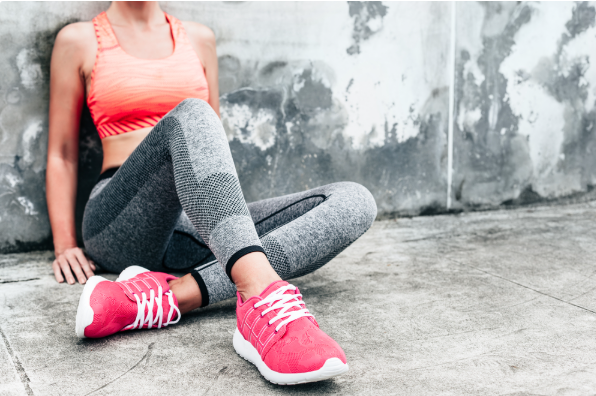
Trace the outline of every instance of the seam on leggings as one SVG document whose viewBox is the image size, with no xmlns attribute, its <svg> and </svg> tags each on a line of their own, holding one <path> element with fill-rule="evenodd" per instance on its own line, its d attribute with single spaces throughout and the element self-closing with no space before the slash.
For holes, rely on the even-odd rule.
<svg viewBox="0 0 596 396">
<path fill-rule="evenodd" d="M 329 196 L 319 195 L 315 195 L 317 196 L 321 196 L 325 197 L 323 201 L 319 204 L 313 208 L 299 216 L 291 221 L 292 222 L 297 220 L 304 216 L 312 210 L 328 200 L 328 199 L 332 194 L 327 195 Z M 268 232 L 260 236 L 258 237 L 263 239 L 266 235 L 267 236 L 282 227 L 290 223 L 290 222 L 286 222 L 288 223 L 281 224 L 274 228 Z M 313 197 L 315 196 L 310 196 Z"/>
<path fill-rule="evenodd" d="M 196 267 L 195 270 L 200 271 L 201 271 L 210 267 L 218 263 L 217 260 L 213 260 L 209 262 L 201 265 L 201 266 Z"/>
<path fill-rule="evenodd" d="M 201 260 L 187 267 L 181 268 L 172 268 L 165 266 L 162 267 L 173 272 L 176 272 L 188 274 L 197 269 L 201 271 L 208 268 L 215 263 L 217 263 L 217 260 L 212 260 L 205 264 L 201 264 Z"/>
<path fill-rule="evenodd" d="M 317 194 L 311 196 L 305 197 L 288 205 L 268 216 L 260 220 L 255 223 L 255 226 L 286 210 L 292 206 L 297 204 L 305 200 L 317 197 L 321 197 L 324 199 L 321 203 L 325 201 L 327 197 L 327 196 L 321 194 Z M 319 202 L 319 204 L 317 206 L 321 204 Z"/>
<path fill-rule="evenodd" d="M 226 273 L 231 281 L 233 282 L 231 275 L 231 270 L 236 261 L 242 257 L 250 253 L 255 252 L 261 252 L 266 255 L 265 251 L 262 246 L 252 245 L 254 246 L 249 246 L 242 249 L 233 254 L 228 261 L 226 265 Z"/>
<path fill-rule="evenodd" d="M 201 308 L 206 306 L 209 305 L 209 296 L 207 288 L 205 283 L 197 268 L 195 268 L 191 273 L 192 277 L 194 278 L 198 285 L 201 293 L 202 299 Z"/>
</svg>

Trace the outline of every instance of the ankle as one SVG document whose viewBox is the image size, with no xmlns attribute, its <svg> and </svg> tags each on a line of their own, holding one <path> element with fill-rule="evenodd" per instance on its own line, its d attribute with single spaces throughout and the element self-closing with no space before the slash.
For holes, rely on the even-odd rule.
<svg viewBox="0 0 596 396">
<path fill-rule="evenodd" d="M 243 302 L 251 298 L 251 297 L 260 295 L 266 288 L 274 282 L 281 280 L 278 275 L 277 277 L 264 279 L 250 283 L 250 284 L 237 286 L 237 290 L 241 297 Z"/>
<path fill-rule="evenodd" d="M 236 262 L 231 271 L 232 278 L 243 301 L 260 294 L 273 282 L 281 280 L 279 276 L 271 266 L 264 253 L 256 252 L 245 255 Z"/>
<path fill-rule="evenodd" d="M 199 287 L 190 273 L 184 276 L 168 282 L 170 289 L 176 297 L 181 314 L 184 314 L 202 306 L 202 295 Z"/>
</svg>

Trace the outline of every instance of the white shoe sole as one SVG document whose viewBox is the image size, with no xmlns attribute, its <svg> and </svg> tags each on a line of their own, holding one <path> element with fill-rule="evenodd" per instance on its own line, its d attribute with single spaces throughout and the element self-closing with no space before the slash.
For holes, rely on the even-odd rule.
<svg viewBox="0 0 596 396">
<path fill-rule="evenodd" d="M 95 288 L 100 282 L 108 280 L 100 276 L 93 276 L 87 280 L 80 298 L 76 318 L 76 326 L 75 330 L 76 334 L 79 338 L 86 338 L 84 334 L 85 328 L 93 322 L 94 313 L 92 308 L 90 305 L 90 297 Z"/>
<path fill-rule="evenodd" d="M 343 363 L 339 358 L 329 358 L 320 369 L 310 372 L 289 374 L 287 373 L 281 373 L 271 370 L 262 360 L 259 353 L 250 342 L 246 341 L 237 328 L 236 328 L 233 339 L 233 344 L 236 351 L 239 355 L 256 366 L 262 375 L 269 381 L 275 384 L 282 385 L 292 385 L 319 381 L 327 379 L 346 373 L 349 368 L 347 363 Z"/>
<path fill-rule="evenodd" d="M 93 310 L 90 305 L 90 298 L 95 288 L 101 281 L 110 281 L 100 276 L 92 276 L 86 283 L 83 291 L 81 295 L 77 311 L 75 333 L 80 338 L 87 338 L 84 334 L 85 329 L 93 322 L 94 314 Z M 117 281 L 127 280 L 141 273 L 150 271 L 140 266 L 131 266 L 124 269 L 116 280 Z"/>
<path fill-rule="evenodd" d="M 144 272 L 148 272 L 149 270 L 145 268 L 138 266 L 130 266 L 121 272 L 119 276 L 116 280 L 116 282 L 121 281 L 127 280 L 134 277 L 139 274 Z"/>
</svg>

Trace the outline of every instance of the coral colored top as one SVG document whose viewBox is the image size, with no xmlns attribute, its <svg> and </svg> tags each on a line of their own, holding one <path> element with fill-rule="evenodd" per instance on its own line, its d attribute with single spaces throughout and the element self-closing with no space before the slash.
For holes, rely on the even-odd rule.
<svg viewBox="0 0 596 396">
<path fill-rule="evenodd" d="M 90 112 L 98 131 L 100 138 L 116 135 L 147 127 L 153 127 L 167 113 L 186 98 L 197 98 L 208 101 L 209 95 L 208 85 L 203 67 L 187 36 L 182 23 L 177 19 L 167 14 L 165 16 L 170 26 L 174 44 L 174 52 L 164 59 L 139 59 L 128 54 L 120 47 L 105 11 L 93 19 L 98 45 L 97 55 L 91 78 L 91 85 L 87 101 Z"/>
</svg>

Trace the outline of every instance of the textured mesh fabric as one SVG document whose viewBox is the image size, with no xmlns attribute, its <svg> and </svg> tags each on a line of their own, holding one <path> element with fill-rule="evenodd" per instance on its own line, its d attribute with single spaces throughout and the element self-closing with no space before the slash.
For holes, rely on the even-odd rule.
<svg viewBox="0 0 596 396">
<path fill-rule="evenodd" d="M 250 247 L 262 248 L 239 184 L 225 133 L 218 117 L 206 102 L 196 99 L 186 99 L 159 122 L 118 170 L 100 192 L 95 191 L 86 206 L 83 222 L 83 237 L 87 251 L 94 260 L 104 268 L 116 272 L 128 266 L 137 264 L 152 269 L 161 269 L 168 245 L 181 212 L 185 212 L 201 239 L 215 255 L 220 264 L 225 267 L 236 253 Z"/>
<path fill-rule="evenodd" d="M 283 279 L 289 279 L 293 275 L 289 260 L 284 251 L 283 248 L 273 237 L 265 236 L 262 240 L 263 246 L 265 250 L 267 257 L 277 273 Z"/>
<path fill-rule="evenodd" d="M 258 246 L 263 248 L 273 267 L 284 280 L 301 276 L 320 268 L 353 242 L 369 228 L 376 216 L 376 204 L 370 192 L 359 184 L 348 182 L 335 183 L 302 192 L 246 204 L 237 177 L 227 140 L 219 119 L 207 103 L 199 100 L 185 100 L 161 120 L 113 176 L 96 185 L 86 206 L 83 224 L 83 237 L 87 251 L 97 264 L 110 271 L 119 272 L 131 265 L 139 265 L 154 271 L 192 271 L 205 285 L 204 301 L 213 303 L 235 296 L 235 288 L 225 273 L 224 267 L 235 253 L 247 247 Z M 215 260 L 217 265 L 203 266 Z"/>
<path fill-rule="evenodd" d="M 296 269 L 293 273 L 293 277 L 298 277 L 303 276 L 312 272 L 320 268 L 329 262 L 349 246 L 353 242 L 350 242 L 343 245 L 338 246 L 337 248 L 325 256 L 315 261 L 310 262 L 306 262 L 304 266 Z"/>
<path fill-rule="evenodd" d="M 217 224 L 227 217 L 236 215 L 249 217 L 250 215 L 246 204 L 242 197 L 243 197 L 238 180 L 234 175 L 223 173 L 214 173 L 200 182 L 195 196 L 194 204 L 198 214 L 199 234 L 210 234 Z"/>
<path fill-rule="evenodd" d="M 329 262 L 367 230 L 377 211 L 371 196 L 363 193 L 364 188 L 354 183 L 336 183 L 303 192 L 256 202 L 249 203 L 248 207 L 260 237 L 263 248 L 272 266 L 283 279 L 290 279 L 308 274 Z M 166 269 L 180 271 L 191 271 L 203 279 L 206 289 L 203 301 L 205 305 L 234 297 L 236 289 L 220 265 L 212 265 L 215 257 L 186 214 L 182 212 L 176 221 L 175 229 L 169 241 L 161 264 L 151 268 L 155 270 Z M 276 235 L 293 235 L 299 233 L 303 235 L 294 248 L 295 256 L 291 261 Z M 315 216 L 303 231 L 304 223 L 295 223 L 303 216 L 318 208 Z M 325 233 L 315 232 L 318 228 L 326 226 L 330 219 L 334 220 L 337 229 Z M 351 216 L 354 206 L 361 215 Z M 361 217 L 366 217 L 369 221 L 359 221 Z M 345 241 L 335 246 L 338 239 Z M 338 220 L 342 220 L 343 224 L 338 224 Z M 316 253 L 322 254 L 317 258 Z"/>
</svg>

